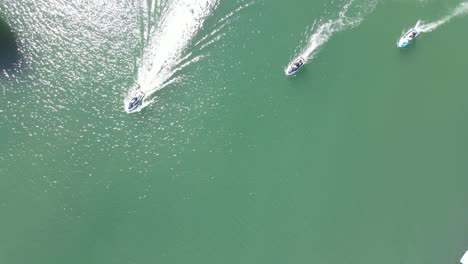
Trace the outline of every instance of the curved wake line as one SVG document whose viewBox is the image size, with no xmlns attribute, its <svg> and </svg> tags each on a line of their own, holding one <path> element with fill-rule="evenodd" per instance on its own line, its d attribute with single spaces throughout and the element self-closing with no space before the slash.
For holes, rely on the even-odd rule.
<svg viewBox="0 0 468 264">
<path fill-rule="evenodd" d="M 163 7 L 156 11 L 156 5 L 162 3 L 158 0 L 156 4 L 154 0 L 150 3 L 150 8 L 155 12 L 160 13 L 160 18 L 155 28 L 155 31 L 149 33 L 148 42 L 143 53 L 140 66 L 138 70 L 137 85 L 131 89 L 124 103 L 126 105 L 137 88 L 145 91 L 147 97 L 166 86 L 175 73 L 190 62 L 184 63 L 181 67 L 177 67 L 183 58 L 181 58 L 184 51 L 198 31 L 201 29 L 205 20 L 217 6 L 219 0 L 175 0 L 167 7 Z M 151 100 L 144 102 L 140 108 L 143 108 L 151 103 Z"/>
<path fill-rule="evenodd" d="M 342 8 L 338 14 L 338 18 L 334 19 L 330 19 L 325 22 L 321 23 L 323 20 L 319 20 L 320 25 L 318 26 L 316 31 L 312 35 L 309 39 L 307 47 L 302 51 L 298 57 L 302 57 L 307 61 L 311 60 L 315 54 L 318 48 L 322 46 L 331 38 L 334 33 L 342 31 L 346 29 L 352 28 L 360 24 L 364 19 L 364 15 L 373 10 L 376 4 L 375 0 L 368 1 L 362 5 L 354 6 L 353 5 L 356 0 L 349 0 Z M 351 7 L 358 9 L 357 15 L 353 17 L 348 16 L 349 11 Z M 296 57 L 290 62 L 292 63 L 297 57 Z"/>
<path fill-rule="evenodd" d="M 417 31 L 422 32 L 430 32 L 434 30 L 440 26 L 448 22 L 453 18 L 454 18 L 458 16 L 464 15 L 468 13 L 468 2 L 463 2 L 450 14 L 447 16 L 437 21 L 429 23 L 425 23 L 425 24 L 420 20 L 419 19 L 414 27 Z"/>
</svg>

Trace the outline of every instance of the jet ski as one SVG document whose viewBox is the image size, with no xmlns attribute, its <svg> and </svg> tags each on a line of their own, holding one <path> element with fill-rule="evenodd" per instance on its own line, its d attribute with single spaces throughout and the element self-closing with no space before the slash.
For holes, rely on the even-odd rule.
<svg viewBox="0 0 468 264">
<path fill-rule="evenodd" d="M 413 28 L 411 29 L 401 37 L 398 43 L 398 47 L 401 48 L 403 48 L 409 45 L 420 33 L 415 29 Z"/>
<path fill-rule="evenodd" d="M 460 263 L 464 264 L 468 264 L 468 251 L 466 251 L 462 258 L 461 257 Z"/>
<path fill-rule="evenodd" d="M 288 66 L 285 73 L 286 73 L 286 75 L 290 76 L 296 73 L 305 63 L 305 59 L 301 57 L 299 57 L 295 60 L 289 65 Z"/>
<path fill-rule="evenodd" d="M 137 90 L 133 95 L 131 99 L 126 106 L 126 111 L 129 113 L 131 113 L 135 111 L 142 103 L 146 93 L 141 90 Z"/>
</svg>

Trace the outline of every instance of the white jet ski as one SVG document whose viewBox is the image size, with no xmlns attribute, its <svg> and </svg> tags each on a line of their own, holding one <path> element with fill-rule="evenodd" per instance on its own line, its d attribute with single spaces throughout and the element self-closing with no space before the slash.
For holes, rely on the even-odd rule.
<svg viewBox="0 0 468 264">
<path fill-rule="evenodd" d="M 131 113 L 137 110 L 142 103 L 145 96 L 145 92 L 141 90 L 137 90 L 133 95 L 131 100 L 127 103 L 126 107 L 126 111 L 129 113 Z"/>
<path fill-rule="evenodd" d="M 286 73 L 287 76 L 290 76 L 294 74 L 301 68 L 305 65 L 306 60 L 300 56 L 289 65 L 288 66 L 285 73 Z"/>
<path fill-rule="evenodd" d="M 460 263 L 464 264 L 468 264 L 468 251 L 466 251 L 462 258 L 461 257 Z"/>
<path fill-rule="evenodd" d="M 403 35 L 398 42 L 398 47 L 401 48 L 407 47 L 420 33 L 415 29 L 413 28 L 411 29 Z"/>
</svg>

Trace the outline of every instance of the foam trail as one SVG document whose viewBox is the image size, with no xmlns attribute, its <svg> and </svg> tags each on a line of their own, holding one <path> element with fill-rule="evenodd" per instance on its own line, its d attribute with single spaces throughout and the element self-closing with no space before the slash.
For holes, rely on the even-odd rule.
<svg viewBox="0 0 468 264">
<path fill-rule="evenodd" d="M 360 4 L 355 4 L 356 0 L 350 0 L 346 2 L 338 14 L 338 17 L 334 19 L 329 19 L 325 21 L 321 20 L 315 22 L 313 28 L 317 28 L 309 39 L 307 47 L 297 56 L 290 62 L 290 64 L 298 57 L 302 57 L 307 61 L 311 60 L 315 54 L 318 48 L 324 45 L 331 37 L 335 33 L 347 29 L 352 28 L 358 25 L 364 20 L 364 16 L 369 10 L 373 10 L 377 2 L 372 0 L 359 5 Z M 353 16 L 349 16 L 350 9 L 352 9 L 357 13 Z M 316 27 L 314 26 L 316 23 L 320 24 Z"/>
<path fill-rule="evenodd" d="M 202 26 L 205 20 L 217 6 L 219 0 L 174 0 L 165 8 L 159 10 L 161 16 L 154 32 L 150 33 L 148 44 L 145 48 L 138 73 L 137 84 L 130 91 L 124 102 L 126 106 L 135 89 L 139 88 L 145 91 L 147 97 L 158 90 L 163 89 L 175 72 L 179 71 L 178 65 L 185 49 Z M 152 101 L 146 101 L 140 109 L 148 105 Z M 153 0 L 152 5 L 155 5 Z"/>
<path fill-rule="evenodd" d="M 315 50 L 319 47 L 326 43 L 335 32 L 340 31 L 346 28 L 347 24 L 351 26 L 354 24 L 352 20 L 346 17 L 346 13 L 350 6 L 355 0 L 351 0 L 342 7 L 344 8 L 340 11 L 338 19 L 333 20 L 329 20 L 319 26 L 317 30 L 311 37 L 309 41 L 309 45 L 306 49 L 302 54 L 302 57 L 306 59 L 306 60 L 310 59 Z"/>
<path fill-rule="evenodd" d="M 198 41 L 195 45 L 196 46 L 202 45 L 201 49 L 205 47 L 214 42 L 214 40 L 209 40 L 208 43 L 201 45 L 201 44 L 211 37 L 218 34 L 227 25 L 229 21 L 233 16 L 241 11 L 246 8 L 252 5 L 252 3 L 247 3 L 238 7 L 234 10 L 230 12 L 222 18 L 218 20 L 217 24 L 217 28 L 215 29 L 210 33 L 206 35 Z M 214 38 L 218 38 L 222 35 L 218 35 L 218 36 Z"/>
<path fill-rule="evenodd" d="M 464 15 L 468 13 L 468 2 L 463 2 L 450 14 L 447 16 L 437 21 L 429 23 L 424 24 L 420 19 L 414 27 L 417 31 L 422 32 L 430 32 L 434 30 L 440 26 L 448 22 L 453 18 L 459 16 Z"/>
<path fill-rule="evenodd" d="M 208 33 L 203 36 L 196 42 L 191 45 L 196 52 L 191 52 L 187 54 L 178 61 L 177 65 L 181 65 L 177 68 L 181 69 L 210 55 L 207 54 L 197 55 L 196 53 L 203 51 L 207 47 L 216 42 L 226 35 L 226 32 L 223 32 L 228 25 L 235 19 L 237 18 L 233 16 L 251 5 L 251 3 L 241 5 L 218 20 L 215 24 L 215 29 L 208 29 Z"/>
</svg>

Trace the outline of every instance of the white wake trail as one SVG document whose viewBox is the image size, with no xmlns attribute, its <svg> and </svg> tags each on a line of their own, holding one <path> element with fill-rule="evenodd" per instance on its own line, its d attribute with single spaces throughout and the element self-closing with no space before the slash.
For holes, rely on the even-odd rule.
<svg viewBox="0 0 468 264">
<path fill-rule="evenodd" d="M 468 13 L 468 2 L 463 2 L 450 14 L 443 18 L 437 21 L 429 23 L 423 23 L 420 19 L 417 23 L 414 28 L 418 31 L 421 32 L 430 32 L 434 30 L 440 26 L 448 22 L 452 19 L 458 16 L 464 15 Z"/>
<path fill-rule="evenodd" d="M 324 22 L 323 23 L 321 19 L 317 28 L 309 39 L 307 47 L 303 50 L 299 56 L 303 58 L 307 61 L 311 60 L 319 48 L 325 44 L 332 36 L 334 33 L 348 29 L 352 28 L 360 24 L 364 19 L 366 14 L 375 8 L 376 4 L 376 1 L 367 1 L 361 4 L 357 4 L 355 0 L 349 0 L 342 8 L 338 14 L 338 17 L 334 19 L 330 19 Z M 354 14 L 348 14 L 350 11 L 351 8 Z"/>
<path fill-rule="evenodd" d="M 175 0 L 170 2 L 168 7 L 159 9 L 161 10 L 159 21 L 153 31 L 150 32 L 147 45 L 145 47 L 138 72 L 137 83 L 130 91 L 124 103 L 127 105 L 130 98 L 137 88 L 142 89 L 146 93 L 146 97 L 163 88 L 170 80 L 174 73 L 181 69 L 178 66 L 184 51 L 198 31 L 201 29 L 205 20 L 217 6 L 219 0 Z M 141 108 L 147 106 L 152 101 L 146 101 Z M 155 1 L 152 1 L 150 8 L 154 10 Z"/>
</svg>

